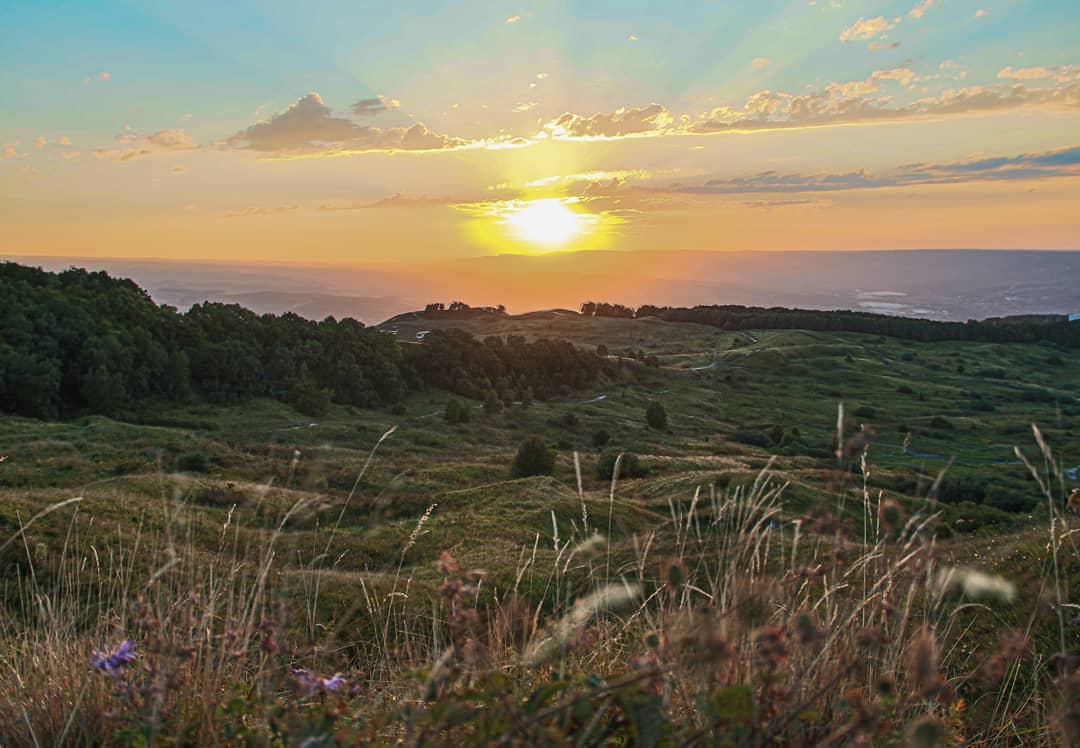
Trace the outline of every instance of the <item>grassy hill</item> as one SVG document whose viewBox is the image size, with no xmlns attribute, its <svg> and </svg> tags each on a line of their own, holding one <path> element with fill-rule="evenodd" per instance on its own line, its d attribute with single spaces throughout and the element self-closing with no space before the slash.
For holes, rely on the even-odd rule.
<svg viewBox="0 0 1080 748">
<path fill-rule="evenodd" d="M 886 744 L 929 734 L 939 744 L 1054 744 L 1068 734 L 1075 695 L 1065 662 L 1080 645 L 1069 589 L 1080 567 L 1063 502 L 1080 465 L 1080 351 L 1035 344 L 921 343 L 867 335 L 783 330 L 731 332 L 666 320 L 586 318 L 564 311 L 436 321 L 405 315 L 382 324 L 404 345 L 424 345 L 417 332 L 455 326 L 478 336 L 554 337 L 605 350 L 621 375 L 579 395 L 505 406 L 496 414 L 469 400 L 471 421 L 454 425 L 444 420 L 445 392 L 416 390 L 392 408 L 332 407 L 316 419 L 270 399 L 231 405 L 162 403 L 125 420 L 91 416 L 56 422 L 6 416 L 0 423 L 0 534 L 5 606 L 0 629 L 0 742 L 6 745 L 93 744 L 108 733 L 132 744 L 200 742 L 244 742 L 263 738 L 467 743 L 615 743 L 849 744 L 861 735 Z M 553 476 L 514 479 L 509 470 L 519 443 L 540 436 L 557 453 Z M 86 669 L 90 652 L 133 638 L 141 658 L 120 677 Z M 1002 576 L 1017 588 L 1006 596 L 941 580 L 954 566 Z M 598 466 L 611 451 L 639 456 L 641 473 L 611 482 Z M 650 429 L 643 414 L 652 401 L 664 405 L 667 427 Z M 343 672 L 349 691 L 310 683 Z"/>
</svg>

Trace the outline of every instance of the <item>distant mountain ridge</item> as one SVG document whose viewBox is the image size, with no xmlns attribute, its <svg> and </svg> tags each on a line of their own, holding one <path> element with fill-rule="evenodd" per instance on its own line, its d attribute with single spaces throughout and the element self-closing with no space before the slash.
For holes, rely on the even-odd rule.
<svg viewBox="0 0 1080 748">
<path fill-rule="evenodd" d="M 505 303 L 509 312 L 519 314 L 533 310 L 574 309 L 585 299 L 598 298 L 637 307 L 644 303 L 673 306 L 732 304 L 750 306 L 864 310 L 888 314 L 954 321 L 1023 315 L 1061 315 L 1080 311 L 1080 251 L 982 250 L 939 250 L 723 252 L 707 251 L 601 251 L 452 258 L 409 265 L 327 266 L 297 264 L 256 264 L 49 257 L 11 257 L 7 259 L 56 270 L 75 265 L 135 279 L 158 302 L 185 308 L 201 301 L 237 302 L 261 313 L 293 312 L 312 319 L 352 316 L 370 325 L 423 306 L 434 299 L 461 300 L 474 306 Z"/>
</svg>

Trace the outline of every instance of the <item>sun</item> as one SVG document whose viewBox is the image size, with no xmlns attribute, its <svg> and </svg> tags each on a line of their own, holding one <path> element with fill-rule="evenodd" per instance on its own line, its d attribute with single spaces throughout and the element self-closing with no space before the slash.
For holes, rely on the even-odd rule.
<svg viewBox="0 0 1080 748">
<path fill-rule="evenodd" d="M 590 229 L 590 215 L 576 211 L 562 198 L 545 198 L 514 203 L 506 207 L 502 221 L 514 236 L 523 241 L 548 247 L 560 247 L 588 233 Z"/>
</svg>

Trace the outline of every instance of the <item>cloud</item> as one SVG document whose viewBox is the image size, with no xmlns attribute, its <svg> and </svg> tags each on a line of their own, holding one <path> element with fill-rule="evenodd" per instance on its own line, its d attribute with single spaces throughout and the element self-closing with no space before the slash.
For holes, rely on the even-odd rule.
<svg viewBox="0 0 1080 748">
<path fill-rule="evenodd" d="M 1009 66 L 1004 68 L 996 75 L 1000 79 L 1023 80 L 1040 80 L 1051 79 L 1059 83 L 1069 83 L 1080 82 L 1080 65 L 1059 65 L 1061 66 L 1016 68 Z"/>
<path fill-rule="evenodd" d="M 868 170 L 857 170 L 848 172 L 808 174 L 767 171 L 744 177 L 708 180 L 701 185 L 676 185 L 668 189 L 678 192 L 699 194 L 784 193 L 810 193 L 872 188 L 951 184 L 992 181 L 1029 180 L 1080 176 L 1080 146 L 1057 150 L 1008 156 L 980 158 L 942 164 L 920 163 L 907 165 L 890 172 L 876 174 Z"/>
<path fill-rule="evenodd" d="M 505 23 L 509 25 L 517 23 L 521 20 L 521 15 L 511 15 L 505 19 Z"/>
<path fill-rule="evenodd" d="M 378 128 L 361 125 L 351 119 L 334 115 L 318 93 L 311 93 L 300 98 L 284 111 L 273 115 L 270 119 L 255 124 L 229 137 L 225 144 L 235 148 L 282 155 L 330 155 L 354 152 L 382 150 L 398 150 L 421 151 L 460 147 L 469 144 L 465 140 L 435 133 L 419 122 L 407 127 Z"/>
<path fill-rule="evenodd" d="M 876 121 L 897 121 L 912 118 L 1007 110 L 1033 107 L 1080 108 L 1080 83 L 1032 89 L 1020 83 L 995 87 L 976 86 L 944 90 L 936 96 L 920 99 L 905 105 L 895 105 L 890 96 L 881 95 L 882 81 L 895 81 L 906 87 L 918 79 L 913 72 L 903 67 L 874 73 L 865 80 L 830 84 L 824 88 L 799 94 L 767 90 L 751 94 L 741 108 L 719 107 L 702 115 L 688 127 L 689 132 L 703 133 L 762 130 L 864 123 Z"/>
<path fill-rule="evenodd" d="M 935 5 L 935 0 L 921 0 L 918 4 L 909 11 L 909 16 L 917 19 L 922 17 L 929 9 Z"/>
<path fill-rule="evenodd" d="M 773 62 L 769 59 L 764 57 L 753 58 L 751 65 L 752 69 L 756 70 L 760 70 L 770 66 Z"/>
<path fill-rule="evenodd" d="M 978 18 L 985 17 L 988 13 L 988 11 L 984 9 L 978 9 L 975 13 L 975 17 Z"/>
<path fill-rule="evenodd" d="M 199 148 L 194 143 L 189 136 L 186 135 L 183 129 L 176 130 L 161 130 L 147 136 L 145 139 L 146 144 L 160 150 L 169 150 L 173 151 L 182 150 L 191 150 Z"/>
<path fill-rule="evenodd" d="M 96 81 L 108 82 L 111 81 L 112 77 L 111 73 L 104 71 L 94 75 L 86 76 L 83 80 L 84 85 L 90 84 Z"/>
<path fill-rule="evenodd" d="M 543 125 L 541 136 L 558 139 L 591 138 L 609 138 L 660 134 L 670 131 L 675 121 L 674 116 L 662 105 L 654 103 L 640 108 L 622 108 L 610 113 L 598 113 L 587 117 L 571 113 L 565 113 Z"/>
<path fill-rule="evenodd" d="M 116 149 L 106 148 L 98 148 L 93 151 L 93 157 L 100 159 L 124 162 L 157 153 L 178 152 L 196 150 L 200 148 L 182 129 L 160 130 L 147 135 L 136 133 L 125 126 L 125 131 L 115 136 L 115 140 L 125 147 Z"/>
<path fill-rule="evenodd" d="M 843 42 L 854 41 L 867 41 L 881 36 L 895 25 L 882 16 L 868 19 L 861 18 L 851 26 L 844 29 L 838 38 Z"/>
<path fill-rule="evenodd" d="M 400 108 L 400 103 L 397 99 L 385 97 L 381 94 L 374 98 L 363 99 L 353 104 L 349 108 L 350 112 L 356 116 L 375 116 L 381 112 L 393 110 Z"/>
</svg>

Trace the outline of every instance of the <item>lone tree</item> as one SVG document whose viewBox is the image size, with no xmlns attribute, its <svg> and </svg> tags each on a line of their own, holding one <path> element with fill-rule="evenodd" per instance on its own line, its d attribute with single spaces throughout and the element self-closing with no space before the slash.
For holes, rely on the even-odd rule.
<svg viewBox="0 0 1080 748">
<path fill-rule="evenodd" d="M 512 466 L 512 475 L 516 478 L 541 475 L 553 475 L 555 464 L 555 454 L 540 437 L 530 437 L 519 447 Z"/>
<path fill-rule="evenodd" d="M 445 420 L 451 424 L 459 424 L 468 422 L 470 418 L 469 406 L 457 398 L 451 398 L 447 403 L 445 408 L 444 415 Z"/>
<path fill-rule="evenodd" d="M 658 430 L 664 430 L 667 425 L 667 414 L 663 405 L 654 401 L 649 403 L 646 409 L 645 414 L 647 424 L 652 428 Z"/>
<path fill-rule="evenodd" d="M 502 411 L 503 404 L 495 390 L 491 388 L 488 392 L 483 405 L 485 415 L 490 416 L 496 415 Z"/>
</svg>

